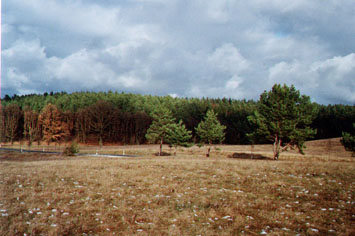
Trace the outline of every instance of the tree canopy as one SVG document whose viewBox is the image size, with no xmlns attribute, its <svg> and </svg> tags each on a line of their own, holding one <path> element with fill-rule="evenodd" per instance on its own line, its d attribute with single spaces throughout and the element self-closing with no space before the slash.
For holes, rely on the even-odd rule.
<svg viewBox="0 0 355 236">
<path fill-rule="evenodd" d="M 303 153 L 304 143 L 306 139 L 311 137 L 316 134 L 316 130 L 311 128 L 310 126 L 316 114 L 315 106 L 310 102 L 310 98 L 308 96 L 300 95 L 300 93 L 293 85 L 290 87 L 283 85 L 275 84 L 271 91 L 262 93 L 256 110 L 248 119 L 256 128 L 254 132 L 249 134 L 252 139 L 259 138 L 265 138 L 270 141 L 273 141 L 273 145 L 274 159 L 278 159 L 281 151 L 285 151 L 289 148 L 293 148 L 297 147 L 300 152 Z"/>
<path fill-rule="evenodd" d="M 55 105 L 49 104 L 43 109 L 43 110 L 39 116 L 39 122 L 41 123 L 42 127 L 43 136 L 45 140 L 46 140 L 48 144 L 51 142 L 60 142 L 67 138 L 69 135 L 69 131 L 68 124 L 63 121 L 63 118 L 62 113 Z"/>
<path fill-rule="evenodd" d="M 147 131 L 146 137 L 148 141 L 152 143 L 156 143 L 158 141 L 160 144 L 159 157 L 162 153 L 162 147 L 166 140 L 167 141 L 172 129 L 175 122 L 175 118 L 173 118 L 172 113 L 168 108 L 161 106 L 159 106 L 153 111 L 151 115 L 153 119 L 153 121 L 151 125 Z"/>
<path fill-rule="evenodd" d="M 226 126 L 224 144 L 247 144 L 251 142 L 247 134 L 254 133 L 257 126 L 249 121 L 248 117 L 258 110 L 259 102 L 248 100 L 237 100 L 230 98 L 174 98 L 170 96 L 157 96 L 125 93 L 119 92 L 83 92 L 70 93 L 62 92 L 50 92 L 42 94 L 15 95 L 11 96 L 7 95 L 1 100 L 0 123 L 0 141 L 4 142 L 17 141 L 23 140 L 31 143 L 30 139 L 39 141 L 43 140 L 42 124 L 35 122 L 45 106 L 49 104 L 55 105 L 62 113 L 64 123 L 68 125 L 69 131 L 68 140 L 76 140 L 81 143 L 96 144 L 100 139 L 100 132 L 102 135 L 101 140 L 106 143 L 127 144 L 143 144 L 148 142 L 145 135 L 153 120 L 152 113 L 158 106 L 163 106 L 170 110 L 173 118 L 177 121 L 182 121 L 187 130 L 191 130 L 192 140 L 199 141 L 196 128 L 204 118 L 208 110 L 213 110 L 218 116 L 219 123 Z M 355 105 L 327 105 L 313 104 L 316 112 L 315 118 L 309 127 L 317 130 L 317 134 L 309 139 L 320 139 L 341 137 L 343 132 L 352 133 L 352 124 L 355 119 Z M 99 103 L 108 103 L 111 110 L 115 111 L 112 119 L 108 120 L 107 125 L 101 126 L 103 131 L 100 131 L 99 120 L 94 111 Z M 19 120 L 16 112 L 6 112 L 18 105 L 20 112 Z M 271 142 L 259 136 L 254 142 L 259 143 Z M 32 135 L 28 124 L 37 129 L 31 131 L 39 131 L 38 135 Z M 13 137 L 9 132 L 9 127 L 15 127 Z M 17 125 L 11 122 L 17 120 Z M 35 123 L 30 124 L 31 120 Z"/>
<path fill-rule="evenodd" d="M 226 129 L 226 126 L 220 124 L 219 120 L 217 119 L 217 115 L 213 110 L 209 110 L 206 115 L 203 121 L 200 122 L 196 128 L 197 135 L 200 137 L 201 142 L 209 144 L 209 147 L 206 156 L 208 157 L 210 154 L 210 146 L 215 143 L 222 143 L 225 138 L 225 134 L 224 130 Z"/>
<path fill-rule="evenodd" d="M 167 143 L 171 145 L 177 149 L 177 147 L 190 147 L 191 145 L 190 141 L 192 137 L 191 133 L 193 133 L 191 131 L 187 130 L 185 126 L 182 121 L 181 119 L 178 123 L 171 124 L 168 133 L 167 139 Z M 176 151 L 175 149 L 175 153 L 176 155 Z"/>
</svg>

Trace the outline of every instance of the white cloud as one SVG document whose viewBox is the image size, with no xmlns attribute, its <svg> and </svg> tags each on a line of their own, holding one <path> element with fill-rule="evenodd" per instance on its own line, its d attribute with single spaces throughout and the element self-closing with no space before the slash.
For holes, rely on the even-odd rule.
<svg viewBox="0 0 355 236">
<path fill-rule="evenodd" d="M 227 22 L 229 18 L 228 9 L 228 0 L 211 0 L 209 1 L 200 1 L 201 5 L 206 7 L 207 8 L 206 12 L 208 17 L 214 21 L 218 22 L 219 23 L 223 23 Z"/>
<path fill-rule="evenodd" d="M 73 54 L 66 58 L 61 59 L 57 58 L 49 58 L 47 65 L 47 72 L 53 74 L 53 79 L 61 82 L 65 81 L 65 83 L 71 86 L 75 85 L 76 86 L 91 90 L 104 89 L 108 88 L 113 89 L 131 88 L 142 89 L 147 85 L 147 81 L 149 76 L 142 67 L 140 70 L 129 69 L 128 71 L 116 71 L 111 67 L 109 63 L 102 63 L 101 52 L 90 52 L 85 49 Z"/>
<path fill-rule="evenodd" d="M 237 76 L 233 76 L 230 80 L 227 81 L 226 85 L 226 89 L 229 90 L 236 91 L 239 87 L 243 79 Z"/>
<path fill-rule="evenodd" d="M 30 82 L 30 81 L 27 76 L 21 73 L 15 68 L 9 68 L 7 71 L 7 75 L 8 81 L 6 81 L 5 86 L 8 87 L 12 86 L 17 87 L 22 87 Z"/>
<path fill-rule="evenodd" d="M 337 56 L 332 58 L 324 61 L 314 63 L 313 70 L 317 70 L 321 73 L 327 72 L 325 73 L 330 77 L 332 77 L 338 79 L 342 79 L 343 77 L 348 75 L 355 76 L 354 72 L 355 66 L 355 54 L 351 52 L 351 54 L 344 56 L 345 57 Z M 332 71 L 332 73 L 327 73 L 328 70 Z"/>
<path fill-rule="evenodd" d="M 321 91 L 322 97 L 318 96 L 317 101 L 322 99 L 326 102 L 330 102 L 335 99 L 342 102 L 349 102 L 355 105 L 355 54 L 353 53 L 343 57 L 339 56 L 329 59 L 324 61 L 316 62 L 310 67 L 316 74 L 315 78 L 318 78 L 319 83 L 323 86 L 319 86 Z"/>
<path fill-rule="evenodd" d="M 3 24 L 1 25 L 2 29 L 1 28 L 2 33 L 6 34 L 12 31 L 12 26 L 8 24 Z"/>
<path fill-rule="evenodd" d="M 39 40 L 33 41 L 27 41 L 19 40 L 15 42 L 14 42 L 11 48 L 6 49 L 2 51 L 2 55 L 6 60 L 12 58 L 10 59 L 23 60 L 33 60 L 31 59 L 39 60 L 43 59 L 45 56 L 44 48 L 40 46 L 40 44 Z"/>
<path fill-rule="evenodd" d="M 238 73 L 243 71 L 249 67 L 249 63 L 241 54 L 237 48 L 236 48 L 231 44 L 225 44 L 220 47 L 216 49 L 213 53 L 208 59 L 212 66 L 214 66 L 223 71 L 225 71 L 234 74 Z"/>
<path fill-rule="evenodd" d="M 242 99 L 245 94 L 244 91 L 245 89 L 242 85 L 245 79 L 242 77 L 243 73 L 249 69 L 251 63 L 245 58 L 243 56 L 235 46 L 230 43 L 227 43 L 218 48 L 208 57 L 208 61 L 210 65 L 213 69 L 216 76 L 218 80 L 222 81 L 222 85 L 218 86 L 219 88 L 214 92 L 213 96 L 233 97 L 234 98 Z"/>
<path fill-rule="evenodd" d="M 32 23 L 46 27 L 53 27 L 53 30 L 59 30 L 72 31 L 76 33 L 80 32 L 81 33 L 89 34 L 91 37 L 97 35 L 103 36 L 104 35 L 112 34 L 113 30 L 117 25 L 120 12 L 120 8 L 116 7 L 112 9 L 103 7 L 98 4 L 91 4 L 87 5 L 80 1 L 60 1 L 50 0 L 46 1 L 38 0 L 23 1 L 19 0 L 13 0 L 9 3 L 12 7 L 16 7 L 19 12 L 26 12 L 23 18 L 14 20 L 23 24 Z"/>
<path fill-rule="evenodd" d="M 355 103 L 355 54 L 353 53 L 343 57 L 339 56 L 321 61 L 316 61 L 309 65 L 296 61 L 290 63 L 282 62 L 276 64 L 272 67 L 269 70 L 268 80 L 270 85 L 277 83 L 281 83 L 294 84 L 298 88 L 318 101 L 324 103 L 329 103 L 333 100 L 340 102 L 346 102 Z"/>
</svg>

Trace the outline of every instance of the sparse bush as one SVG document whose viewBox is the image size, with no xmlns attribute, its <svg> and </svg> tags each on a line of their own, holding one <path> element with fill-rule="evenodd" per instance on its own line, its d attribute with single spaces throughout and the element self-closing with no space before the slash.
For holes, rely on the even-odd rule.
<svg viewBox="0 0 355 236">
<path fill-rule="evenodd" d="M 205 145 L 202 143 L 196 143 L 196 146 L 200 148 L 201 148 Z"/>
<path fill-rule="evenodd" d="M 66 147 L 63 153 L 64 155 L 69 156 L 73 156 L 78 153 L 79 153 L 80 149 L 79 151 L 79 147 L 77 143 L 76 142 L 72 142 L 69 146 Z"/>
<path fill-rule="evenodd" d="M 345 150 L 350 151 L 352 152 L 352 156 L 355 157 L 355 123 L 353 123 L 353 132 L 352 134 L 350 133 L 343 132 L 341 142 L 345 149 Z"/>
</svg>

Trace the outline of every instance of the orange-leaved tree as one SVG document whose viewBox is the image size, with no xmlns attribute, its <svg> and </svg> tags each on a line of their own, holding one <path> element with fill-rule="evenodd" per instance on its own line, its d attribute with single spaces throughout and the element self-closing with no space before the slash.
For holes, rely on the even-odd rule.
<svg viewBox="0 0 355 236">
<path fill-rule="evenodd" d="M 62 141 L 69 136 L 69 130 L 68 126 L 63 120 L 63 115 L 61 111 L 54 105 L 52 104 L 47 104 L 43 109 L 39 117 L 39 120 L 42 127 L 42 132 L 44 140 L 46 141 L 48 145 L 52 142 L 53 142 L 57 143 Z"/>
</svg>

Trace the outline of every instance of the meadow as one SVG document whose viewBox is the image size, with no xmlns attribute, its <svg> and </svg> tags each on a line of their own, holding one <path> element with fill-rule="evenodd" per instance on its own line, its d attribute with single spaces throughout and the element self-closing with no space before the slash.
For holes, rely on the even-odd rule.
<svg viewBox="0 0 355 236">
<path fill-rule="evenodd" d="M 0 235 L 248 235 L 355 235 L 355 162 L 350 153 L 345 152 L 338 143 L 339 139 L 307 142 L 306 156 L 301 156 L 295 152 L 283 153 L 278 161 L 271 160 L 272 155 L 270 145 L 244 146 L 220 146 L 214 149 L 210 158 L 204 157 L 204 148 L 195 147 L 179 150 L 176 156 L 158 157 L 152 154 L 159 149 L 155 146 L 104 147 L 100 152 L 120 154 L 134 154 L 138 157 L 128 158 L 71 157 L 33 153 L 0 152 Z M 256 160 L 229 158 L 234 152 L 252 152 L 268 157 L 263 160 Z M 96 152 L 95 147 L 82 147 L 82 150 Z"/>
</svg>

